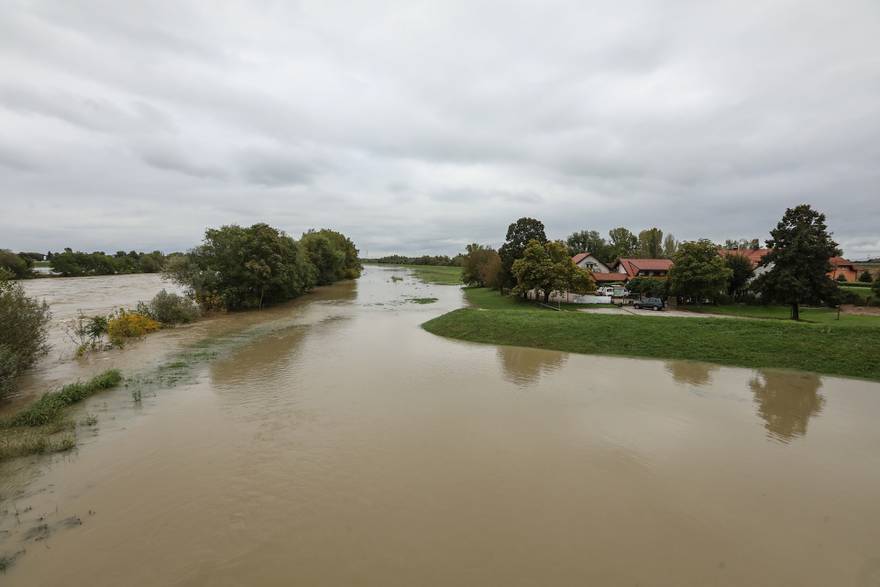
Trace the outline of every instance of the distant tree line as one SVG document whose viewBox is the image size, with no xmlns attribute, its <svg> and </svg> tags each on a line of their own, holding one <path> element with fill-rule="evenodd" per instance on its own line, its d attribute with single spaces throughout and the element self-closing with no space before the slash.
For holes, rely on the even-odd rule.
<svg viewBox="0 0 880 587">
<path fill-rule="evenodd" d="M 425 255 L 414 257 L 399 255 L 395 254 L 374 259 L 364 259 L 365 262 L 372 262 L 380 264 L 405 265 L 451 266 L 460 266 L 462 261 L 462 255 L 451 257 L 444 255 Z"/>
<path fill-rule="evenodd" d="M 52 272 L 66 277 L 74 276 L 106 275 L 140 273 L 156 273 L 162 271 L 167 258 L 161 251 L 154 251 L 149 253 L 133 251 L 117 251 L 113 256 L 100 251 L 88 253 L 65 248 L 63 252 L 54 253 L 50 251 L 46 254 L 29 252 L 16 253 L 5 249 L 0 250 L 0 270 L 7 278 L 18 279 L 25 279 L 37 276 L 34 269 L 36 263 L 47 261 Z"/>
<path fill-rule="evenodd" d="M 317 285 L 327 285 L 340 280 L 358 278 L 362 269 L 354 243 L 342 234 L 331 230 L 307 231 L 298 242 L 282 231 L 263 223 L 246 227 L 231 225 L 207 229 L 202 244 L 186 253 L 169 258 L 163 274 L 187 288 L 189 295 L 204 309 L 238 310 L 263 307 L 293 299 L 309 291 Z"/>
<path fill-rule="evenodd" d="M 158 273 L 164 268 L 167 257 L 160 251 L 145 253 L 134 251 L 117 251 L 113 256 L 100 251 L 88 253 L 65 248 L 63 252 L 57 253 L 49 253 L 47 257 L 52 271 L 63 276 L 78 276 L 146 273 Z"/>
</svg>

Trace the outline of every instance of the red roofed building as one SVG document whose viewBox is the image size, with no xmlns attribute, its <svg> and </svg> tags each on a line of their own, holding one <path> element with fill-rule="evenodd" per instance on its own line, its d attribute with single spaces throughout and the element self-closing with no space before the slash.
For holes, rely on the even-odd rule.
<svg viewBox="0 0 880 587">
<path fill-rule="evenodd" d="M 853 282 L 857 281 L 859 273 L 854 264 L 850 261 L 841 257 L 833 257 L 828 260 L 832 266 L 832 270 L 827 275 L 832 279 L 837 280 L 839 276 L 843 276 L 847 281 Z M 747 257 L 752 263 L 752 268 L 757 269 L 756 275 L 766 271 L 769 267 L 759 269 L 758 265 L 761 261 L 770 251 L 770 249 L 763 248 L 761 249 L 719 249 L 720 256 L 741 255 Z"/>
<path fill-rule="evenodd" d="M 741 255 L 747 258 L 751 261 L 753 269 L 758 267 L 760 262 L 771 250 L 766 248 L 756 249 L 723 249 L 723 248 L 718 251 L 721 256 Z"/>
<path fill-rule="evenodd" d="M 832 257 L 829 261 L 832 266 L 832 271 L 827 274 L 836 281 L 841 275 L 849 282 L 855 282 L 858 278 L 858 271 L 852 262 L 841 257 Z"/>
<path fill-rule="evenodd" d="M 627 279 L 638 277 L 666 277 L 673 263 L 670 259 L 649 259 L 627 258 L 620 258 L 616 263 L 612 271 L 621 274 L 625 274 Z"/>
</svg>

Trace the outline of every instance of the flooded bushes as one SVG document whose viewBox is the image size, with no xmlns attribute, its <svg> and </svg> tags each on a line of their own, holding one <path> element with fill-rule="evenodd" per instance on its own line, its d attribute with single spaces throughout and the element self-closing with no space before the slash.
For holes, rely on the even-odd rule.
<svg viewBox="0 0 880 587">
<path fill-rule="evenodd" d="M 22 288 L 18 283 L 0 278 L 0 347 L 0 398 L 12 390 L 15 377 L 26 369 L 32 366 L 37 359 L 48 352 L 47 335 L 47 327 L 51 315 L 47 304 L 26 296 Z"/>
<path fill-rule="evenodd" d="M 142 302 L 138 304 L 137 312 L 150 318 L 164 325 L 174 325 L 193 322 L 199 317 L 200 311 L 197 305 L 189 298 L 168 292 L 163 289 L 147 304 Z"/>
<path fill-rule="evenodd" d="M 157 321 L 143 314 L 136 312 L 131 312 L 121 309 L 107 321 L 107 334 L 111 344 L 117 347 L 123 347 L 129 339 L 142 337 L 151 332 L 157 331 L 161 328 L 161 324 Z"/>
<path fill-rule="evenodd" d="M 306 233 L 303 238 L 304 243 L 298 243 L 284 232 L 263 223 L 247 227 L 232 225 L 207 230 L 202 245 L 170 261 L 165 271 L 166 276 L 185 287 L 200 306 L 205 309 L 241 310 L 251 308 L 258 308 L 292 299 L 305 293 L 318 284 L 326 284 L 341 279 L 357 277 L 360 273 L 360 264 L 357 259 L 357 250 L 351 241 L 339 233 L 327 230 Z"/>
</svg>

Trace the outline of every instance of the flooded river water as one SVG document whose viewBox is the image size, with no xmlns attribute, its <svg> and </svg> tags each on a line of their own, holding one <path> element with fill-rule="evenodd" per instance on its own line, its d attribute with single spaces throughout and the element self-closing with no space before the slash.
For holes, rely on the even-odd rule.
<svg viewBox="0 0 880 587">
<path fill-rule="evenodd" d="M 146 386 L 139 402 L 127 388 L 92 397 L 77 413 L 97 415 L 97 428 L 79 428 L 80 446 L 70 453 L 1 465 L 0 554 L 16 557 L 0 583 L 17 585 L 880 585 L 880 384 L 800 373 L 727 368 L 701 364 L 603 357 L 465 343 L 435 337 L 419 328 L 422 322 L 463 304 L 460 289 L 418 283 L 403 269 L 368 267 L 361 280 L 329 286 L 285 307 L 207 319 L 193 326 L 157 333 L 128 349 L 42 368 L 28 388 L 114 365 L 140 375 Z M 179 379 L 160 376 L 169 363 L 186 371 Z M 438 297 L 437 303 L 420 305 L 409 298 Z"/>
</svg>

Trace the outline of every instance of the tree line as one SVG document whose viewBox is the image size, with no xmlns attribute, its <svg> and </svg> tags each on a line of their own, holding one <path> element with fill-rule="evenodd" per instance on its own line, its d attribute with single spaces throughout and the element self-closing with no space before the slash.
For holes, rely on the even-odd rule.
<svg viewBox="0 0 880 587">
<path fill-rule="evenodd" d="M 26 279 L 39 276 L 34 270 L 36 263 L 47 261 L 52 272 L 66 277 L 75 276 L 108 275 L 142 273 L 157 273 L 163 269 L 167 258 L 161 251 L 146 252 L 128 251 L 117 251 L 113 256 L 101 251 L 91 252 L 73 251 L 70 247 L 61 252 L 54 253 L 50 250 L 45 256 L 41 253 L 25 252 L 15 253 L 6 249 L 0 250 L 0 273 L 11 279 Z"/>
<path fill-rule="evenodd" d="M 424 255 L 412 257 L 395 254 L 374 259 L 364 259 L 363 262 L 371 262 L 381 264 L 404 265 L 446 266 L 460 266 L 462 259 L 462 255 L 451 257 L 444 255 Z"/>
</svg>

